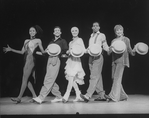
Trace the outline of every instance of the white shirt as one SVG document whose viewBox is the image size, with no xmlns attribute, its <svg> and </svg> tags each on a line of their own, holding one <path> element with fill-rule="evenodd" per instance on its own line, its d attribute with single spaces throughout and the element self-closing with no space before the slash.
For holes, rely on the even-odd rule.
<svg viewBox="0 0 149 118">
<path fill-rule="evenodd" d="M 94 44 L 99 44 L 99 46 L 103 47 L 104 50 L 108 52 L 109 50 L 109 46 L 107 44 L 106 38 L 104 34 L 98 31 L 97 33 L 92 33 L 90 38 L 89 41 L 89 47 Z"/>
</svg>

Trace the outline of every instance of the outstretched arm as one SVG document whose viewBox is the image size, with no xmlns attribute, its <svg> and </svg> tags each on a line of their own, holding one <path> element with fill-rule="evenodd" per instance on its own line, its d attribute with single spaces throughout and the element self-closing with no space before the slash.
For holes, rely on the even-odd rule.
<svg viewBox="0 0 149 118">
<path fill-rule="evenodd" d="M 6 46 L 8 47 L 3 47 L 3 51 L 6 53 L 10 51 L 15 52 L 13 53 L 23 54 L 24 52 L 24 47 L 22 47 L 22 50 L 16 50 L 12 48 L 8 45 Z"/>
</svg>

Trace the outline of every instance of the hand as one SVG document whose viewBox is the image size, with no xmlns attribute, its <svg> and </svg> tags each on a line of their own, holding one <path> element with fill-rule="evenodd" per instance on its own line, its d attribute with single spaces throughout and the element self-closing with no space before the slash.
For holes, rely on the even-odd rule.
<svg viewBox="0 0 149 118">
<path fill-rule="evenodd" d="M 38 51 L 35 53 L 38 55 L 42 55 L 42 53 Z"/>
<path fill-rule="evenodd" d="M 68 57 L 66 54 L 62 54 L 61 57 L 65 58 Z"/>
<path fill-rule="evenodd" d="M 53 57 L 52 60 L 52 64 L 54 67 L 57 63 L 58 57 Z"/>
<path fill-rule="evenodd" d="M 66 54 L 70 54 L 70 51 L 68 50 L 67 49 Z"/>
<path fill-rule="evenodd" d="M 136 52 L 136 45 L 135 45 L 132 51 L 135 52 Z"/>
<path fill-rule="evenodd" d="M 3 51 L 6 53 L 13 50 L 12 49 L 8 44 L 7 47 L 3 47 Z"/>
<path fill-rule="evenodd" d="M 85 51 L 85 53 L 88 53 L 88 47 Z"/>
</svg>

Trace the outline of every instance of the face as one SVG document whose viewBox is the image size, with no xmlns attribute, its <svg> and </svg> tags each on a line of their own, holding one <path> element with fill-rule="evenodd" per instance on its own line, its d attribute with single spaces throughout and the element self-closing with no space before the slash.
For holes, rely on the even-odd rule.
<svg viewBox="0 0 149 118">
<path fill-rule="evenodd" d="M 95 33 L 99 31 L 100 28 L 99 23 L 95 22 L 97 23 L 93 23 L 92 29 L 94 33 L 95 31 Z"/>
<path fill-rule="evenodd" d="M 73 27 L 71 30 L 72 35 L 73 37 L 77 37 L 79 33 L 79 29 L 77 27 Z"/>
<path fill-rule="evenodd" d="M 53 34 L 58 37 L 59 36 L 61 35 L 61 29 L 60 28 L 56 28 L 55 27 L 54 32 Z"/>
<path fill-rule="evenodd" d="M 115 32 L 115 33 L 118 37 L 123 36 L 123 29 L 122 28 L 118 28 Z"/>
<path fill-rule="evenodd" d="M 31 37 L 35 36 L 37 32 L 36 32 L 35 28 L 31 27 L 29 30 L 29 33 Z"/>
</svg>

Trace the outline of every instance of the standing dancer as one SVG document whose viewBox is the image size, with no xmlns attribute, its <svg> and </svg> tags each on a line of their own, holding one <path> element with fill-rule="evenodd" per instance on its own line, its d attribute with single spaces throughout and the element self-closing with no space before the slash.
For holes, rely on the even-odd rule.
<svg viewBox="0 0 149 118">
<path fill-rule="evenodd" d="M 103 86 L 102 75 L 101 75 L 104 59 L 102 54 L 101 54 L 97 56 L 92 56 L 90 55 L 89 59 L 89 63 L 90 75 L 89 86 L 87 90 L 87 93 L 84 95 L 80 95 L 82 99 L 84 99 L 85 103 L 86 101 L 87 103 L 92 96 L 95 91 L 95 89 L 98 94 L 97 100 L 96 98 L 95 101 L 106 101 L 105 94 L 105 90 L 104 92 Z M 92 33 L 90 38 L 89 41 L 89 47 L 91 47 L 91 46 L 96 44 L 97 45 L 99 46 L 97 47 L 102 47 L 104 50 L 108 52 L 109 50 L 109 45 L 108 47 L 106 39 L 105 34 L 104 34 L 99 31 L 100 27 L 98 22 L 94 22 L 92 27 L 93 33 Z"/>
<path fill-rule="evenodd" d="M 77 84 L 81 84 L 80 85 L 84 84 L 84 79 L 83 81 L 85 74 L 85 73 L 82 67 L 81 60 L 79 56 L 75 57 L 71 55 L 70 56 L 67 61 L 66 64 L 65 69 L 66 79 L 68 80 L 68 84 L 67 89 L 63 97 L 63 102 L 65 103 L 67 102 L 70 95 L 70 93 L 72 89 L 72 87 L 73 87 L 76 93 L 76 98 L 72 101 L 76 102 L 78 101 L 82 101 L 82 100 L 80 96 L 81 93 Z M 80 30 L 76 27 L 72 27 L 71 30 L 71 34 L 72 32 L 73 39 L 69 44 L 69 51 L 68 49 L 67 53 L 71 53 L 71 48 L 73 48 L 73 46 L 81 46 L 80 47 L 81 48 L 83 53 L 86 51 L 82 38 L 80 38 L 78 37 L 79 31 Z M 78 49 L 79 47 L 77 48 Z"/>
<path fill-rule="evenodd" d="M 123 73 L 125 66 L 129 67 L 129 57 L 128 53 L 130 53 L 133 57 L 135 54 L 135 48 L 132 50 L 130 43 L 130 42 L 129 38 L 125 37 L 124 34 L 124 30 L 122 26 L 121 25 L 117 25 L 114 27 L 115 35 L 116 33 L 116 38 L 112 40 L 111 44 L 115 41 L 122 41 L 124 42 L 126 46 L 126 50 L 121 54 L 117 54 L 111 50 L 114 50 L 114 48 L 112 45 L 110 48 L 109 55 L 112 51 L 112 74 L 113 84 L 111 90 L 111 92 L 109 94 L 109 101 L 113 101 L 117 102 L 118 101 L 127 100 L 128 98 L 128 97 L 123 88 L 122 83 L 122 79 Z"/>
<path fill-rule="evenodd" d="M 39 95 L 38 97 L 33 98 L 34 101 L 40 104 L 43 102 L 47 95 L 51 92 L 56 96 L 56 98 L 50 102 L 57 102 L 62 101 L 61 91 L 60 93 L 59 88 L 59 86 L 55 83 L 57 82 L 55 82 L 58 75 L 60 66 L 60 62 L 59 55 L 55 56 L 49 56 L 47 64 L 47 68 L 46 73 L 44 80 L 44 82 Z M 61 28 L 57 26 L 54 29 L 54 38 L 50 43 L 49 45 L 55 43 L 53 44 L 58 44 L 60 47 L 62 51 L 60 52 L 62 53 L 66 52 L 67 48 L 68 49 L 66 40 L 62 39 L 61 36 Z"/>
<path fill-rule="evenodd" d="M 41 41 L 38 37 L 37 39 L 38 34 L 42 33 L 42 29 L 37 25 L 33 27 L 32 27 L 29 29 L 30 39 L 26 39 L 22 48 L 22 50 L 16 50 L 8 46 L 9 47 L 4 47 L 4 51 L 7 52 L 11 51 L 15 53 L 21 54 L 25 54 L 25 64 L 23 70 L 23 75 L 21 89 L 18 97 L 16 98 L 11 98 L 11 100 L 17 103 L 20 103 L 21 101 L 21 99 L 26 88 L 28 85 L 28 87 L 31 92 L 34 98 L 35 96 L 36 98 L 36 94 L 33 88 L 32 83 L 28 80 L 31 74 L 33 74 L 33 77 L 35 73 L 34 72 L 35 61 L 34 54 L 35 50 L 39 45 L 39 47 L 43 54 L 44 52 Z M 35 80 L 35 77 L 34 78 Z"/>
</svg>

